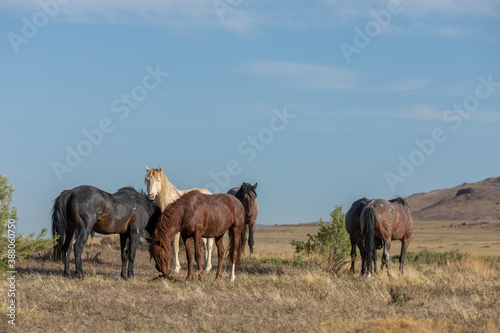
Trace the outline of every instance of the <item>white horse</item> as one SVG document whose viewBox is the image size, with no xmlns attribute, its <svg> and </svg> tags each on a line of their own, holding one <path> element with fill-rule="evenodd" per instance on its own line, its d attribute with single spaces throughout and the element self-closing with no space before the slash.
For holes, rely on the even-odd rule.
<svg viewBox="0 0 500 333">
<path fill-rule="evenodd" d="M 163 212 L 168 206 L 184 194 L 193 190 L 197 190 L 205 194 L 213 194 L 209 191 L 201 188 L 195 188 L 187 190 L 179 190 L 172 184 L 168 180 L 162 169 L 162 165 L 157 169 L 151 169 L 146 166 L 146 172 L 145 180 L 147 187 L 148 198 L 151 200 L 156 200 L 157 204 Z M 203 244 L 205 251 L 204 255 L 205 263 L 205 271 L 207 272 L 211 270 L 212 266 L 211 261 L 214 238 L 203 238 Z M 178 257 L 179 247 L 180 233 L 177 233 L 174 238 L 175 266 L 174 271 L 179 273 L 180 269 L 179 255 Z"/>
</svg>

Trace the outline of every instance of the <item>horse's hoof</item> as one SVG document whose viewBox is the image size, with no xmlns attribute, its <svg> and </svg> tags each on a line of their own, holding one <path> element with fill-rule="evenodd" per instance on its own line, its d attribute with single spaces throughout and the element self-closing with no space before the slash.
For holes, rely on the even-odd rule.
<svg viewBox="0 0 500 333">
<path fill-rule="evenodd" d="M 200 282 L 204 282 L 205 280 L 205 278 L 203 274 L 199 274 L 198 279 Z"/>
<path fill-rule="evenodd" d="M 179 267 L 181 266 L 176 266 L 174 270 L 175 273 L 179 273 L 181 268 Z"/>
</svg>

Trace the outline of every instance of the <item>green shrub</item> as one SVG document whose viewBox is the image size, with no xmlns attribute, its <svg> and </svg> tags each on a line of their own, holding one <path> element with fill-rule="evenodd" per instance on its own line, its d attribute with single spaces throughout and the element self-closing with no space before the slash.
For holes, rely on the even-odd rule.
<svg viewBox="0 0 500 333">
<path fill-rule="evenodd" d="M 305 252 L 306 254 L 315 253 L 324 253 L 347 254 L 350 247 L 349 237 L 345 229 L 345 216 L 342 212 L 342 206 L 337 205 L 330 215 L 332 221 L 327 224 L 320 219 L 319 223 L 320 229 L 316 235 L 307 234 L 308 238 L 306 242 L 294 240 L 290 241 L 295 248 L 295 253 Z"/>
<path fill-rule="evenodd" d="M 306 242 L 302 241 L 292 240 L 291 243 L 295 248 L 295 253 L 315 254 L 326 257 L 327 265 L 328 263 L 327 269 L 335 273 L 341 269 L 350 258 L 350 245 L 349 236 L 345 229 L 345 215 L 342 211 L 342 206 L 337 205 L 335 209 L 331 212 L 330 216 L 332 220 L 328 223 L 323 222 L 320 218 L 319 225 L 319 230 L 316 235 L 307 234 L 308 238 Z"/>
<path fill-rule="evenodd" d="M 405 262 L 415 264 L 435 264 L 442 265 L 451 262 L 458 262 L 471 256 L 466 253 L 462 253 L 457 249 L 446 252 L 435 252 L 424 249 L 417 253 L 409 252 L 406 253 Z M 391 257 L 391 261 L 399 261 L 399 255 Z"/>
<path fill-rule="evenodd" d="M 46 239 L 47 229 L 44 228 L 36 238 L 34 233 L 29 234 L 26 239 L 23 233 L 18 234 L 17 229 L 17 211 L 15 207 L 10 208 L 10 204 L 12 200 L 13 187 L 8 182 L 6 177 L 0 174 L 0 263 L 0 276 L 5 275 L 7 271 L 15 271 L 15 262 L 25 260 L 27 256 L 34 252 L 39 252 L 54 245 L 56 241 L 52 238 Z"/>
</svg>

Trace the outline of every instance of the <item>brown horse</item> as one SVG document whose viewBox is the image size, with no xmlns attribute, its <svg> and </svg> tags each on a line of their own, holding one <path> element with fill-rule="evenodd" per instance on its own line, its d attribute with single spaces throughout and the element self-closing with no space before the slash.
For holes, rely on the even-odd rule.
<svg viewBox="0 0 500 333">
<path fill-rule="evenodd" d="M 146 239 L 150 242 L 149 253 L 156 263 L 156 269 L 165 276 L 172 267 L 173 258 L 172 241 L 176 233 L 180 233 L 185 245 L 188 265 L 188 273 L 186 281 L 193 280 L 194 275 L 192 261 L 192 236 L 195 240 L 195 255 L 199 271 L 199 280 L 204 281 L 204 274 L 201 262 L 201 253 L 202 237 L 215 238 L 218 251 L 218 267 L 216 279 L 222 278 L 222 267 L 224 254 L 223 237 L 225 232 L 229 230 L 230 244 L 230 255 L 232 263 L 231 281 L 235 280 L 235 270 L 239 265 L 241 251 L 245 241 L 245 212 L 242 204 L 236 197 L 226 194 L 203 194 L 196 189 L 185 194 L 169 205 L 163 213 L 152 235 L 152 239 Z"/>
<path fill-rule="evenodd" d="M 355 274 L 356 248 L 357 245 L 359 249 L 362 259 L 361 275 L 364 275 L 366 271 L 365 262 L 366 251 L 363 242 L 363 234 L 361 230 L 360 219 L 363 208 L 368 204 L 370 200 L 364 197 L 355 201 L 346 214 L 345 219 L 345 227 L 350 237 L 351 249 L 351 272 Z M 379 238 L 375 237 L 375 246 L 372 253 L 374 271 L 377 272 L 376 264 L 377 256 L 377 249 L 382 249 L 382 243 Z"/>
<path fill-rule="evenodd" d="M 366 254 L 365 263 L 368 276 L 371 276 L 372 270 L 371 262 L 372 262 L 373 249 L 375 246 L 375 237 L 381 238 L 383 245 L 382 270 L 385 264 L 389 274 L 388 266 L 389 260 L 389 252 L 392 240 L 401 240 L 402 244 L 400 258 L 399 257 L 401 275 L 403 272 L 403 266 L 407 249 L 410 242 L 413 229 L 413 217 L 409 206 L 403 198 L 397 198 L 390 201 L 379 199 L 372 200 L 362 209 L 360 222 L 362 232 L 364 236 Z"/>
</svg>

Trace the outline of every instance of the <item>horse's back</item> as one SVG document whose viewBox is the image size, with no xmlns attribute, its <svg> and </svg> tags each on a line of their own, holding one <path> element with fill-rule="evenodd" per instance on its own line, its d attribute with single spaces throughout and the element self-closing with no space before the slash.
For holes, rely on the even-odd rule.
<svg viewBox="0 0 500 333">
<path fill-rule="evenodd" d="M 353 236 L 357 236 L 361 237 L 361 223 L 360 219 L 363 208 L 368 204 L 369 200 L 365 198 L 357 200 L 352 204 L 345 217 L 345 228 L 349 235 Z"/>
<path fill-rule="evenodd" d="M 234 187 L 227 191 L 227 195 L 228 194 L 235 196 L 239 189 L 239 187 Z"/>
<path fill-rule="evenodd" d="M 216 237 L 221 235 L 230 228 L 236 225 L 244 225 L 244 210 L 240 201 L 233 196 L 221 193 L 215 194 L 204 194 L 196 190 L 188 192 L 175 202 L 172 209 L 182 209 L 183 213 L 183 220 L 182 224 L 187 231 L 191 232 L 197 229 L 202 230 L 203 237 Z"/>
<path fill-rule="evenodd" d="M 406 201 L 397 199 L 395 199 L 393 203 L 396 208 L 396 227 L 394 231 L 393 236 L 395 239 L 410 238 L 413 230 L 413 218 L 411 210 L 409 206 Z"/>
<path fill-rule="evenodd" d="M 76 227 L 89 226 L 92 230 L 103 234 L 124 233 L 132 222 L 137 224 L 138 229 L 144 228 L 148 221 L 149 215 L 148 202 L 134 189 L 129 187 L 123 188 L 112 194 L 90 185 L 82 185 L 72 189 L 70 198 L 68 200 L 66 209 L 71 212 L 72 222 Z"/>
<path fill-rule="evenodd" d="M 212 207 L 223 207 L 231 212 L 232 217 L 244 216 L 244 209 L 242 204 L 237 198 L 229 194 L 219 193 L 217 194 L 212 194 L 210 195 L 204 194 L 205 198 L 209 201 Z M 223 210 L 219 211 L 224 214 Z"/>
<path fill-rule="evenodd" d="M 213 193 L 208 190 L 203 188 L 191 188 L 193 189 L 183 190 L 177 190 L 183 195 L 193 191 L 197 191 L 201 193 L 202 194 L 211 194 Z"/>
<path fill-rule="evenodd" d="M 385 239 L 391 238 L 394 239 L 399 239 L 410 236 L 413 228 L 413 219 L 411 215 L 411 211 L 408 205 L 404 201 L 402 202 L 397 199 L 389 201 L 384 199 L 376 199 L 369 202 L 367 206 L 373 208 L 376 218 L 376 233 L 380 235 Z"/>
</svg>

